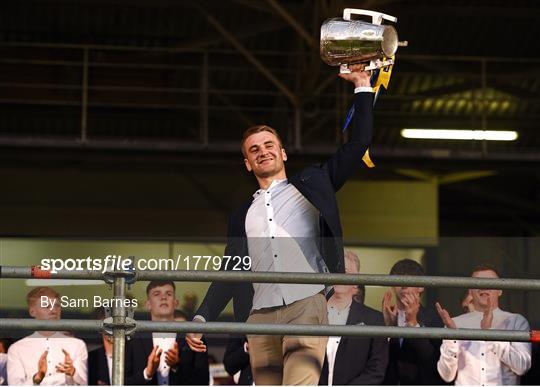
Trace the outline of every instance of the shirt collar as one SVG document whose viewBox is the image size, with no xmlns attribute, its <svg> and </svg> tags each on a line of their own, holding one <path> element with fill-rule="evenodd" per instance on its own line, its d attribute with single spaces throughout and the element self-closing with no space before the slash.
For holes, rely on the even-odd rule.
<svg viewBox="0 0 540 387">
<path fill-rule="evenodd" d="M 332 305 L 329 305 L 329 308 L 333 310 L 337 313 L 341 313 L 340 314 L 346 311 L 349 311 L 351 307 L 352 303 L 352 298 L 351 301 L 342 309 L 341 310 L 336 307 Z"/>
<path fill-rule="evenodd" d="M 260 195 L 269 190 L 287 183 L 288 181 L 288 179 L 276 179 L 274 180 L 273 180 L 269 187 L 266 190 L 261 188 L 254 192 L 253 196 L 255 198 Z"/>
<path fill-rule="evenodd" d="M 48 336 L 42 335 L 39 331 L 35 331 L 31 336 L 31 337 L 38 338 L 54 338 L 63 337 L 67 337 L 64 333 L 60 331 L 56 331 L 53 335 Z"/>
</svg>

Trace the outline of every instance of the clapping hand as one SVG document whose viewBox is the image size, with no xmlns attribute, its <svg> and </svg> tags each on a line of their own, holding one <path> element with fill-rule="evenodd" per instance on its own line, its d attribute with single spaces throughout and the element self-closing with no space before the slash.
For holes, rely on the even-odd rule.
<svg viewBox="0 0 540 387">
<path fill-rule="evenodd" d="M 444 324 L 447 328 L 457 329 L 457 327 L 455 323 L 451 317 L 446 309 L 442 308 L 442 307 L 438 302 L 435 304 L 438 313 L 442 320 Z"/>
<path fill-rule="evenodd" d="M 386 326 L 397 326 L 397 317 L 398 311 L 396 305 L 392 303 L 392 294 L 389 289 L 385 294 L 383 298 L 382 307 L 383 315 Z"/>
</svg>

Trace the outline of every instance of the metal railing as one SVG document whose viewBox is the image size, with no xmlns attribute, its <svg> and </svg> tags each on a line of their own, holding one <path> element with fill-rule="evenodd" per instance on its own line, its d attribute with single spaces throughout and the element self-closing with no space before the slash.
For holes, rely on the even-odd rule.
<svg viewBox="0 0 540 387">
<path fill-rule="evenodd" d="M 377 326 L 258 324 L 218 322 L 199 323 L 195 322 L 175 322 L 135 321 L 127 316 L 126 309 L 122 303 L 114 303 L 111 319 L 102 320 L 78 320 L 74 319 L 46 320 L 0 318 L 0 330 L 47 330 L 104 331 L 112 333 L 114 342 L 113 351 L 113 385 L 123 385 L 124 379 L 125 339 L 136 331 L 145 332 L 167 332 L 186 333 L 190 332 L 211 333 L 225 333 L 279 335 L 337 336 L 446 339 L 525 342 L 540 342 L 540 332 L 497 330 L 396 327 Z M 137 281 L 166 280 L 192 282 L 210 281 L 264 283 L 343 284 L 360 285 L 441 287 L 491 289 L 540 290 L 540 280 L 532 279 L 493 279 L 461 277 L 425 276 L 408 276 L 294 273 L 270 273 L 242 271 L 115 271 L 103 273 L 89 270 L 73 271 L 64 270 L 53 273 L 36 267 L 0 266 L 0 278 L 39 279 L 98 279 L 113 285 L 114 298 L 124 300 L 127 285 Z"/>
</svg>

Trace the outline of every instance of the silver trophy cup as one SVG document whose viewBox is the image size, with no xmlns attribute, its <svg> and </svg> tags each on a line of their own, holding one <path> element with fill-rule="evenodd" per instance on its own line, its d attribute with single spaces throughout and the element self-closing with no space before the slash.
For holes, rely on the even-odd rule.
<svg viewBox="0 0 540 387">
<path fill-rule="evenodd" d="M 391 25 L 382 25 L 383 21 L 397 22 L 397 18 L 377 12 L 365 10 L 346 8 L 343 14 L 343 18 L 334 18 L 325 21 L 321 27 L 320 48 L 320 54 L 323 61 L 332 66 L 341 66 L 340 72 L 349 72 L 347 65 L 363 63 L 370 64 L 364 69 L 369 70 L 382 68 L 394 64 L 393 57 L 399 46 L 405 46 L 407 42 L 399 42 L 396 29 Z M 350 20 L 353 14 L 371 17 L 372 23 L 359 20 Z"/>
</svg>

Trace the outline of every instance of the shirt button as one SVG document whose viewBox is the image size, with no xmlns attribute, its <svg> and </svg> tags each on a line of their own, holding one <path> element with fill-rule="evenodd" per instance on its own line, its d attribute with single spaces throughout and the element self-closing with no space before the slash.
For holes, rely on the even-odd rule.
<svg viewBox="0 0 540 387">
<path fill-rule="evenodd" d="M 50 373 L 47 375 L 51 376 L 53 374 Z"/>
<path fill-rule="evenodd" d="M 482 368 L 482 371 L 484 371 L 484 368 Z"/>
<path fill-rule="evenodd" d="M 271 217 L 270 219 L 269 217 L 269 221 L 272 221 Z"/>
<path fill-rule="evenodd" d="M 275 253 L 274 257 L 277 258 L 277 255 Z"/>
<path fill-rule="evenodd" d="M 483 356 L 484 356 L 484 353 L 480 354 Z"/>
<path fill-rule="evenodd" d="M 265 205 L 270 206 L 270 204 L 268 203 Z"/>
</svg>

